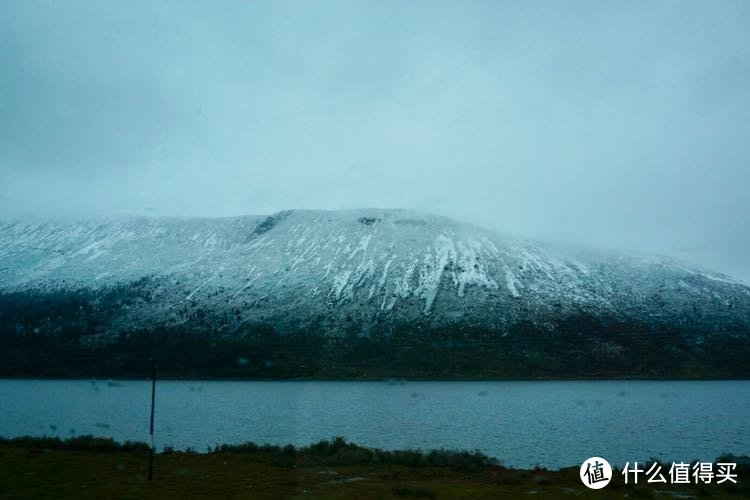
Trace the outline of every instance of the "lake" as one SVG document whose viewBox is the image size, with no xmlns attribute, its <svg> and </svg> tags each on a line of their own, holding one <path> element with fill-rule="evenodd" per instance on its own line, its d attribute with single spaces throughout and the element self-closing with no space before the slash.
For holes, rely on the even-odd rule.
<svg viewBox="0 0 750 500">
<path fill-rule="evenodd" d="M 579 464 L 591 456 L 602 456 L 615 465 L 656 458 L 672 461 L 713 461 L 720 453 L 750 454 L 750 381 L 566 381 L 444 382 L 196 381 L 157 381 L 155 437 L 156 447 L 193 448 L 200 452 L 215 444 L 246 442 L 304 445 L 340 435 L 359 445 L 389 449 L 418 448 L 477 449 L 515 467 L 541 466 L 555 468 Z M 68 436 L 86 434 L 110 436 L 117 440 L 149 440 L 150 381 L 55 380 L 0 380 L 0 436 L 9 437 L 28 435 Z"/>
</svg>

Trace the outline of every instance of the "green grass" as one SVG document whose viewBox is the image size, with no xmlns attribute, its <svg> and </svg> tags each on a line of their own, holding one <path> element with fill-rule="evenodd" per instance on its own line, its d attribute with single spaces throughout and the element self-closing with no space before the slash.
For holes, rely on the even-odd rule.
<svg viewBox="0 0 750 500">
<path fill-rule="evenodd" d="M 440 450 L 425 453 L 418 451 L 383 451 L 361 447 L 338 438 L 299 448 L 252 444 L 218 446 L 208 453 L 168 451 L 155 455 L 153 481 L 147 479 L 148 447 L 143 443 L 117 443 L 109 439 L 86 436 L 65 440 L 54 438 L 32 438 L 0 439 L 0 498 L 359 498 L 605 498 L 673 498 L 678 496 L 724 498 L 750 498 L 750 458 L 727 455 L 716 460 L 738 463 L 739 485 L 625 485 L 615 480 L 602 491 L 587 490 L 579 480 L 577 466 L 550 471 L 539 468 L 528 470 L 506 468 L 480 453 Z"/>
<path fill-rule="evenodd" d="M 333 465 L 337 466 L 350 465 L 398 465 L 412 467 L 445 467 L 460 471 L 472 471 L 498 464 L 497 460 L 487 456 L 478 451 L 433 450 L 426 453 L 418 450 L 405 450 L 387 451 L 359 446 L 348 442 L 343 437 L 336 437 L 331 440 L 324 440 L 308 446 L 299 448 L 289 445 L 283 447 L 250 443 L 217 446 L 212 452 L 217 453 L 250 453 L 262 456 L 271 463 L 281 466 L 300 465 Z"/>
</svg>

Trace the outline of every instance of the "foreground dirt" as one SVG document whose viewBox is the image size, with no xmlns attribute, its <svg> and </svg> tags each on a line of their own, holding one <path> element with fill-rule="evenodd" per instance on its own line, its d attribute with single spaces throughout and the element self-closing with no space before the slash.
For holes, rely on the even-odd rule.
<svg viewBox="0 0 750 500">
<path fill-rule="evenodd" d="M 458 472 L 446 468 L 375 465 L 282 467 L 265 462 L 262 457 L 249 453 L 186 454 L 182 453 L 160 454 L 155 456 L 153 481 L 147 479 L 147 454 L 133 452 L 101 452 L 20 448 L 2 445 L 0 449 L 0 498 L 110 498 L 114 499 L 143 498 L 333 498 L 552 498 L 698 498 L 750 498 L 750 489 L 743 485 L 743 476 L 737 486 L 727 488 L 723 485 L 653 485 L 625 486 L 619 476 L 605 490 L 590 491 L 581 484 L 576 467 L 554 471 L 535 470 L 531 471 L 511 470 L 498 467 L 486 468 L 473 472 Z"/>
</svg>

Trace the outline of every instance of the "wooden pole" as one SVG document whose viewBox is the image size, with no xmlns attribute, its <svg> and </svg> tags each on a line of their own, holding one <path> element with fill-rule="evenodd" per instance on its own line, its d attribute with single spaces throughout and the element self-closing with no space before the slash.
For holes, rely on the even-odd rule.
<svg viewBox="0 0 750 500">
<path fill-rule="evenodd" d="M 151 402 L 150 425 L 150 448 L 149 457 L 148 476 L 148 480 L 152 480 L 153 476 L 154 443 L 154 426 L 155 404 L 156 373 L 156 367 L 153 361 L 151 363 L 151 377 L 152 381 L 151 392 Z"/>
</svg>

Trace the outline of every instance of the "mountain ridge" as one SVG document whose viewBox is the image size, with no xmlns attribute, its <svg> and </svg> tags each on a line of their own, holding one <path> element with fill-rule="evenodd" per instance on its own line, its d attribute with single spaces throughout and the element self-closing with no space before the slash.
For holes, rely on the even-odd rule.
<svg viewBox="0 0 750 500">
<path fill-rule="evenodd" d="M 67 331 L 74 351 L 114 342 L 127 351 L 143 332 L 179 332 L 170 348 L 177 352 L 187 336 L 200 336 L 207 345 L 263 338 L 281 353 L 289 339 L 301 331 L 320 346 L 343 339 L 368 339 L 388 345 L 395 336 L 405 336 L 410 343 L 432 342 L 448 353 L 456 346 L 503 345 L 505 364 L 537 354 L 526 348 L 533 337 L 535 349 L 545 351 L 549 363 L 556 364 L 572 356 L 582 364 L 578 344 L 595 340 L 590 348 L 612 357 L 630 349 L 629 341 L 640 347 L 626 358 L 638 371 L 639 355 L 667 336 L 688 350 L 723 335 L 722 342 L 738 340 L 734 355 L 743 351 L 750 325 L 750 287 L 731 277 L 669 259 L 591 251 L 561 252 L 549 245 L 502 234 L 448 218 L 409 210 L 362 209 L 343 211 L 284 211 L 269 215 L 220 218 L 163 218 L 141 217 L 79 222 L 0 222 L 0 313 L 7 342 L 35 342 L 34 335 L 53 340 Z M 470 365 L 452 373 L 471 373 Z M 523 362 L 513 372 L 524 374 Z"/>
</svg>

